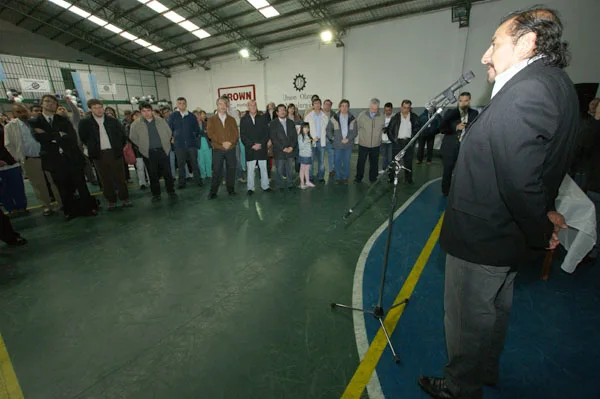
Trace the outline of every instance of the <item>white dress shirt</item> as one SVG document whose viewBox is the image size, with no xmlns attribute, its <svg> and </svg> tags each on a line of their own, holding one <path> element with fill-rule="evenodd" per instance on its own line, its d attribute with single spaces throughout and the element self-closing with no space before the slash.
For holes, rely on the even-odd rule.
<svg viewBox="0 0 600 399">
<path fill-rule="evenodd" d="M 107 150 L 112 148 L 110 142 L 107 132 L 104 126 L 104 116 L 99 118 L 95 116 L 94 117 L 99 126 L 100 144 L 100 149 L 103 150 Z"/>
<path fill-rule="evenodd" d="M 512 66 L 505 71 L 500 74 L 496 76 L 491 98 L 493 98 L 506 84 L 509 81 L 518 73 L 530 64 L 544 56 L 540 55 L 534 57 L 524 60 Z"/>
<path fill-rule="evenodd" d="M 412 127 L 410 119 L 410 113 L 406 118 L 401 114 L 400 113 L 401 122 L 400 127 L 398 133 L 398 139 L 410 139 L 411 137 L 411 133 Z"/>
</svg>

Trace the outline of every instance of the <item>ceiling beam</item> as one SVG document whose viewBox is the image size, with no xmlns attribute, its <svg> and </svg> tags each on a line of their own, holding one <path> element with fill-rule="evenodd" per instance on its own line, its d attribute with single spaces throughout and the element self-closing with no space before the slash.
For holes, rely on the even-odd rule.
<svg viewBox="0 0 600 399">
<path fill-rule="evenodd" d="M 42 23 L 32 30 L 32 33 L 36 33 L 44 26 L 48 23 L 58 18 L 64 14 L 67 13 L 67 9 L 62 8 L 55 5 L 50 5 L 49 9 L 50 8 L 51 10 L 51 7 L 58 8 L 60 11 L 45 19 Z M 82 1 L 80 0 L 76 0 L 71 3 L 74 5 L 78 5 Z M 46 3 L 48 2 L 43 2 Z M 52 3 L 47 3 L 50 4 Z"/>
<path fill-rule="evenodd" d="M 252 28 L 268 24 L 274 20 L 281 21 L 281 20 L 293 17 L 297 17 L 303 14 L 309 14 L 309 11 L 305 9 L 296 10 L 282 14 L 275 18 L 267 19 L 262 20 L 248 24 L 239 26 L 238 29 L 245 29 Z M 330 1 L 321 2 L 322 6 L 326 6 L 343 3 L 344 2 L 351 1 L 353 0 L 328 0 Z M 210 37 L 213 39 L 225 35 L 230 32 L 220 32 Z M 210 47 L 210 48 L 219 46 L 224 43 L 220 43 Z M 198 52 L 205 50 L 207 48 L 202 48 L 195 51 Z M 187 41 L 189 42 L 184 42 L 184 44 L 192 43 L 194 41 Z M 289 29 L 293 29 L 293 27 L 298 27 L 298 25 L 295 25 Z M 311 21 L 310 24 L 314 23 L 314 21 Z M 253 12 L 259 12 L 254 10 Z M 171 49 L 167 49 L 168 52 Z M 162 59 L 167 61 L 168 59 Z"/>
<path fill-rule="evenodd" d="M 227 16 L 227 20 L 234 20 L 237 18 L 246 16 L 259 12 L 253 8 L 252 9 L 233 14 Z M 295 0 L 280 0 L 278 1 L 271 1 L 270 4 L 275 7 L 275 6 L 290 2 Z M 204 12 L 199 12 L 189 16 L 188 19 L 196 18 L 202 16 Z M 156 29 L 156 31 L 159 31 L 167 29 L 171 27 L 172 26 L 167 26 L 169 25 Z M 203 29 L 213 28 L 212 23 L 201 27 Z M 237 3 L 237 1 L 231 1 L 219 7 L 225 7 L 233 3 Z M 168 37 L 168 39 L 180 36 L 181 35 L 173 35 Z M 345 1 L 349 1 L 347 0 L 342 0 L 339 2 Z M 189 2 L 193 2 L 193 0 Z"/>
<path fill-rule="evenodd" d="M 46 0 L 41 0 L 29 10 L 28 14 L 32 14 L 39 9 L 40 6 L 45 3 Z M 16 24 L 16 26 L 20 26 L 27 18 L 27 16 L 23 16 Z"/>
<path fill-rule="evenodd" d="M 103 10 L 105 6 L 106 7 L 114 2 L 116 0 L 107 0 L 104 4 L 90 11 L 92 14 L 97 16 L 99 12 Z M 73 24 L 74 27 L 76 27 L 84 21 L 84 19 L 80 19 Z M 49 38 L 52 40 L 54 40 L 62 34 L 60 32 L 55 35 Z M 89 30 L 87 31 L 91 33 Z"/>
<path fill-rule="evenodd" d="M 442 5 L 434 5 L 422 8 L 417 12 L 404 12 L 386 15 L 382 17 L 374 18 L 345 25 L 346 29 L 384 21 L 418 14 L 446 9 L 459 5 L 464 4 L 464 0 L 458 0 Z M 263 36 L 272 36 L 287 31 L 305 26 L 313 25 L 316 21 L 310 21 L 305 23 L 293 26 L 270 31 L 253 37 L 256 38 Z M 273 40 L 260 42 L 260 46 L 263 47 L 289 41 L 297 40 L 299 35 L 294 34 L 286 37 L 279 37 Z M 333 17 L 337 18 L 350 16 L 369 11 L 373 7 L 363 7 L 363 8 L 341 13 L 333 14 Z M 206 59 L 213 59 L 217 57 L 234 54 L 232 51 L 225 51 L 203 57 Z M 387 7 L 400 4 L 408 0 L 397 0 L 382 3 L 377 7 Z M 181 62 L 165 64 L 166 69 L 185 64 Z M 320 32 L 313 30 L 301 35 L 305 37 L 315 35 L 315 36 Z M 488 0 L 471 0 L 472 3 L 484 2 Z M 220 46 L 210 46 L 214 48 L 226 45 L 228 43 L 221 43 Z M 170 59 L 161 59 L 162 63 Z M 199 51 L 204 51 L 207 49 L 203 49 Z"/>
<path fill-rule="evenodd" d="M 118 4 L 112 3 L 103 8 L 101 17 L 111 23 L 139 37 L 143 38 L 164 49 L 164 43 L 173 48 L 176 54 L 190 60 L 196 61 L 195 56 L 191 55 L 192 49 L 179 43 L 172 41 L 167 41 L 163 35 L 155 34 L 154 29 L 150 26 L 142 25 L 139 20 L 133 17 L 134 13 L 129 10 L 126 12 L 121 12 Z M 120 48 L 132 42 L 123 38 L 117 34 L 111 34 L 100 39 L 104 42 L 106 42 L 113 38 L 119 38 L 121 43 L 117 44 L 109 43 L 114 50 L 126 51 Z M 87 5 L 88 10 L 95 8 L 97 6 L 102 5 L 104 0 L 83 0 Z M 80 51 L 86 51 L 94 44 L 90 44 L 80 49 Z M 154 53 L 150 56 L 156 61 L 160 62 Z M 140 46 L 139 51 L 149 51 Z M 125 50 L 129 53 L 133 55 L 134 50 Z M 89 35 L 94 36 L 90 31 L 86 31 Z M 67 43 L 71 45 L 72 41 Z"/>
<path fill-rule="evenodd" d="M 17 3 L 13 5 L 10 5 L 3 1 L 0 5 L 1 5 L 12 11 L 24 16 L 26 15 L 31 19 L 39 23 L 43 26 L 47 26 L 51 28 L 62 32 L 67 35 L 77 37 L 81 40 L 89 43 L 99 48 L 103 49 L 106 53 L 110 53 L 123 59 L 131 62 L 144 69 L 149 69 L 163 73 L 165 73 L 160 64 L 153 60 L 147 59 L 144 57 L 133 56 L 125 52 L 115 50 L 108 47 L 99 39 L 85 34 L 85 32 L 77 28 L 73 28 L 72 26 L 57 19 L 52 22 L 49 22 L 28 14 L 28 9 L 22 5 Z"/>
<path fill-rule="evenodd" d="M 323 6 L 319 0 L 297 0 L 314 18 L 321 21 L 322 26 L 331 30 L 337 45 L 343 46 L 342 37 L 347 33 L 343 26 L 333 17 L 326 7 Z"/>
</svg>

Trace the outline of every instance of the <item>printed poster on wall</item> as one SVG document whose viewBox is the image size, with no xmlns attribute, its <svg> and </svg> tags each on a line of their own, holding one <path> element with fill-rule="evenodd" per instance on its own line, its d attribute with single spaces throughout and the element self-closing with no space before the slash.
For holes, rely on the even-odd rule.
<svg viewBox="0 0 600 399">
<path fill-rule="evenodd" d="M 230 104 L 230 108 L 239 110 L 240 112 L 247 111 L 248 107 L 248 100 L 256 100 L 256 88 L 254 84 L 249 85 L 237 86 L 218 88 L 218 97 L 225 95 L 229 98 Z"/>
<path fill-rule="evenodd" d="M 21 87 L 21 92 L 51 92 L 51 87 L 49 80 L 36 79 L 26 78 L 19 78 L 19 82 Z"/>
<path fill-rule="evenodd" d="M 99 95 L 116 95 L 117 91 L 116 84 L 105 83 L 101 83 L 97 85 L 97 87 Z"/>
</svg>

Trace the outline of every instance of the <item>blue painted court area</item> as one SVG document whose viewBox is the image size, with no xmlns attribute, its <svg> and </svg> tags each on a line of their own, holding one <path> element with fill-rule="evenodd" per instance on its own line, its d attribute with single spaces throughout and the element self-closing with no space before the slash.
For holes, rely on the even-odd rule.
<svg viewBox="0 0 600 399">
<path fill-rule="evenodd" d="M 507 340 L 501 363 L 500 385 L 493 388 L 485 388 L 484 397 L 517 399 L 600 398 L 600 379 L 597 374 L 600 363 L 600 264 L 580 266 L 572 276 L 559 270 L 563 254 L 556 253 L 549 281 L 540 280 L 541 262 L 522 269 L 517 278 L 513 307 Z M 385 398 L 428 398 L 415 383 L 419 375 L 441 375 L 446 358 L 443 322 L 443 295 L 445 255 L 438 243 L 432 253 L 411 298 L 392 336 L 392 341 L 401 359 L 401 364 L 394 364 L 390 350 L 385 350 L 376 369 Z M 393 302 L 445 208 L 445 199 L 440 196 L 440 181 L 428 186 L 395 220 L 384 302 L 385 310 Z M 364 307 L 369 308 L 376 303 L 386 234 L 385 229 L 374 244 L 366 261 L 363 284 Z M 367 338 L 372 341 L 379 327 L 376 319 L 366 315 Z"/>
</svg>

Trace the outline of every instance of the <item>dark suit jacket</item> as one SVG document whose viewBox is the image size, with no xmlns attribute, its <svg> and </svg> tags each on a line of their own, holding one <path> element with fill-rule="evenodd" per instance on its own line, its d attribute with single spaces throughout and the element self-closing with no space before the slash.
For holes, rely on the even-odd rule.
<svg viewBox="0 0 600 399">
<path fill-rule="evenodd" d="M 269 125 L 270 138 L 273 145 L 273 153 L 274 159 L 279 160 L 291 158 L 295 158 L 297 156 L 298 136 L 294 122 L 286 117 L 287 135 L 278 117 L 271 121 Z M 291 147 L 295 150 L 290 153 L 283 152 L 283 148 Z"/>
<path fill-rule="evenodd" d="M 463 137 L 448 200 L 440 241 L 442 248 L 451 255 L 473 263 L 496 266 L 516 266 L 530 248 L 547 248 L 554 227 L 547 218 L 547 212 L 554 209 L 554 203 L 560 185 L 567 171 L 578 137 L 578 99 L 572 82 L 563 70 L 545 65 L 542 59 L 524 68 L 501 89 L 477 118 L 473 121 Z"/>
<path fill-rule="evenodd" d="M 100 140 L 100 127 L 92 115 L 89 115 L 80 121 L 78 129 L 79 135 L 83 144 L 85 144 L 88 149 L 88 156 L 92 159 L 98 159 L 101 153 Z M 104 125 L 113 151 L 116 157 L 119 158 L 123 156 L 123 147 L 125 146 L 127 138 L 125 134 L 124 129 L 120 122 L 115 118 L 108 116 L 104 116 Z"/>
<path fill-rule="evenodd" d="M 249 113 L 247 113 L 240 121 L 240 137 L 245 149 L 246 161 L 261 160 L 267 160 L 268 156 L 267 151 L 267 144 L 269 140 L 269 133 L 268 122 L 265 116 L 256 114 L 254 123 Z M 251 148 L 254 144 L 261 144 L 262 146 L 261 150 L 256 151 Z"/>
<path fill-rule="evenodd" d="M 73 167 L 82 170 L 85 164 L 85 159 L 79 147 L 77 138 L 77 134 L 70 120 L 55 113 L 51 127 L 43 115 L 37 117 L 30 120 L 30 123 L 34 138 L 41 144 L 41 148 L 40 155 L 43 169 L 50 172 L 58 172 L 65 167 Z M 45 133 L 37 133 L 33 130 L 37 128 L 42 129 Z"/>
<path fill-rule="evenodd" d="M 460 112 L 458 108 L 447 110 L 440 125 L 440 132 L 444 135 L 440 150 L 443 156 L 452 155 L 456 152 L 459 146 L 459 141 L 458 141 L 456 128 L 461 122 Z M 476 118 L 479 113 L 475 110 L 469 108 L 468 112 L 467 129 Z"/>
<path fill-rule="evenodd" d="M 402 121 L 401 116 L 401 112 L 397 112 L 391 119 L 388 126 L 388 137 L 392 143 L 394 148 L 399 145 L 397 138 L 400 127 Z M 415 113 L 411 112 L 410 114 L 411 128 L 411 138 L 418 132 L 421 126 L 419 118 Z"/>
</svg>

